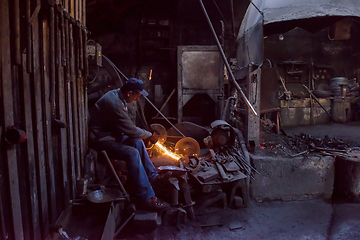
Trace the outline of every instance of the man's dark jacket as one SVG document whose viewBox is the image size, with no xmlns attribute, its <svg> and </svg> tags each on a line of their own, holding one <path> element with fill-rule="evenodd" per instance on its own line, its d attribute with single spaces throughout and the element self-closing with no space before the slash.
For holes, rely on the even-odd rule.
<svg viewBox="0 0 360 240">
<path fill-rule="evenodd" d="M 126 102 L 123 95 L 119 89 L 115 89 L 108 92 L 101 97 L 95 104 L 95 108 L 90 117 L 89 130 L 89 137 L 91 142 L 114 140 L 121 140 L 124 135 L 135 138 L 145 139 L 151 136 L 151 132 L 145 130 L 135 126 L 129 117 Z"/>
</svg>

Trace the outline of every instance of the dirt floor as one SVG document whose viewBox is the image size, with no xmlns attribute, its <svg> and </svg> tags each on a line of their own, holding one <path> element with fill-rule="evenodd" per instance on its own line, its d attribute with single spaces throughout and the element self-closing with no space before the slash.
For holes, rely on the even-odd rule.
<svg viewBox="0 0 360 240">
<path fill-rule="evenodd" d="M 197 216 L 195 221 L 189 221 L 178 228 L 170 226 L 160 226 L 154 231 L 143 234 L 137 234 L 138 230 L 133 230 L 133 237 L 122 239 L 134 240 L 138 239 L 177 240 L 208 240 L 231 239 L 257 240 L 261 239 L 276 240 L 301 240 L 305 239 L 314 240 L 355 240 L 360 239 L 360 215 L 358 214 L 360 210 L 360 204 L 343 203 L 335 204 L 321 200 L 315 200 L 311 201 L 276 202 L 258 203 L 251 203 L 248 208 L 234 210 L 229 208 L 223 209 L 215 209 L 207 215 Z"/>
<path fill-rule="evenodd" d="M 319 199 L 310 201 L 274 202 L 267 202 L 259 203 L 252 201 L 247 208 L 237 209 L 225 209 L 215 208 L 206 215 L 197 216 L 195 221 L 189 221 L 179 227 L 161 225 L 155 231 L 145 234 L 137 234 L 135 230 L 132 237 L 126 239 L 174 239 L 178 240 L 199 239 L 209 240 L 228 239 L 277 239 L 328 239 L 332 240 L 343 239 L 355 240 L 360 238 L 360 204 L 352 203 L 336 203 Z M 360 149 L 360 121 L 343 124 L 337 124 L 333 123 L 325 125 L 308 126 L 283 129 L 283 134 L 278 135 L 273 132 L 271 126 L 265 128 L 259 148 L 259 154 L 266 155 L 291 155 L 304 149 L 311 143 L 317 146 L 321 143 L 323 147 L 346 149 Z"/>
</svg>

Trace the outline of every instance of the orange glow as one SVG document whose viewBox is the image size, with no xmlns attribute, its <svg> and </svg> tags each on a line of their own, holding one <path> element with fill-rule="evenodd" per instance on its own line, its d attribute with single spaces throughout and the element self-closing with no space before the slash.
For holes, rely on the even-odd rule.
<svg viewBox="0 0 360 240">
<path fill-rule="evenodd" d="M 158 142 L 155 144 L 162 152 L 162 153 L 166 155 L 171 157 L 172 158 L 176 160 L 178 160 L 182 157 L 179 155 L 169 151 L 165 146 Z"/>
</svg>

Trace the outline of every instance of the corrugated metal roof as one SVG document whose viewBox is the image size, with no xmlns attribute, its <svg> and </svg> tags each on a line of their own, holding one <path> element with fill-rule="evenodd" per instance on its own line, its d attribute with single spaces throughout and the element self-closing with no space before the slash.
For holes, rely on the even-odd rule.
<svg viewBox="0 0 360 240">
<path fill-rule="evenodd" d="M 248 31 L 262 20 L 262 25 L 266 25 L 288 21 L 300 20 L 314 18 L 342 16 L 360 17 L 360 0 L 315 0 L 272 0 L 252 0 L 253 4 L 250 4 L 245 15 L 239 31 L 239 37 L 243 36 Z"/>
<path fill-rule="evenodd" d="M 263 11 L 264 15 L 264 25 L 265 25 L 277 22 L 296 20 L 301 19 L 305 19 L 332 16 L 347 16 L 360 17 L 360 0 L 336 0 L 338 1 L 330 0 L 300 0 L 264 0 L 265 3 Z"/>
<path fill-rule="evenodd" d="M 313 32 L 319 31 L 325 27 L 330 25 L 344 17 L 360 17 L 360 0 L 252 0 L 247 10 L 240 27 L 237 40 L 238 44 L 238 65 L 243 68 L 251 64 L 258 66 L 262 64 L 263 52 L 263 39 L 264 35 L 270 35 L 276 33 L 281 33 L 286 32 L 296 27 L 300 27 L 308 31 Z"/>
</svg>

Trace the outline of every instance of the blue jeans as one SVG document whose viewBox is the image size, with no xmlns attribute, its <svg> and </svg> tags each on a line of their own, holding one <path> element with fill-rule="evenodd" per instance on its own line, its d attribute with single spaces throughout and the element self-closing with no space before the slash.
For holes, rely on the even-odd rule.
<svg viewBox="0 0 360 240">
<path fill-rule="evenodd" d="M 126 161 L 126 164 L 128 172 L 129 182 L 133 192 L 141 201 L 146 201 L 155 195 L 152 187 L 150 183 L 159 175 L 155 167 L 152 163 L 149 157 L 145 146 L 143 141 L 139 138 L 129 138 L 128 136 L 124 136 L 121 142 L 115 141 L 108 141 L 98 142 L 95 144 L 97 149 L 106 151 L 110 158 Z"/>
</svg>

